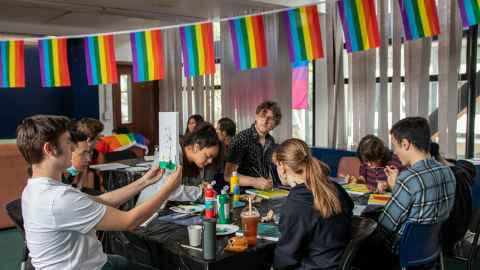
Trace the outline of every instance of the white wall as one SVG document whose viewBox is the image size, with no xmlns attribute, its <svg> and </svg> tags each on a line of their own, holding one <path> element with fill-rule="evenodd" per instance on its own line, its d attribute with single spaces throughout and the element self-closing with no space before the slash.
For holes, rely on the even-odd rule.
<svg viewBox="0 0 480 270">
<path fill-rule="evenodd" d="M 114 39 L 116 50 L 116 58 L 117 62 L 132 62 L 132 56 L 130 42 L 130 38 L 128 34 L 124 34 L 120 35 L 116 35 L 115 34 Z"/>
</svg>

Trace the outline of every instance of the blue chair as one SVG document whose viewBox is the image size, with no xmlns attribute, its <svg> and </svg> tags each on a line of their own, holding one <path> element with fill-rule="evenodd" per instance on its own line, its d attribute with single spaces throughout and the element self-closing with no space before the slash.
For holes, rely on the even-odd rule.
<svg viewBox="0 0 480 270">
<path fill-rule="evenodd" d="M 429 224 L 407 223 L 402 236 L 399 242 L 399 251 L 400 265 L 402 269 L 406 269 L 409 267 L 417 267 L 426 265 L 434 262 L 439 259 L 440 261 L 441 270 L 444 270 L 443 257 L 440 237 L 442 225 L 441 223 L 433 224 Z"/>
</svg>

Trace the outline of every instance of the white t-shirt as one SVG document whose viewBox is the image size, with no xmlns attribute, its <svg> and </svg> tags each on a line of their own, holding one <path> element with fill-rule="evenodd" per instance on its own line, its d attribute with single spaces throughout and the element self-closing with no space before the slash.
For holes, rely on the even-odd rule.
<svg viewBox="0 0 480 270">
<path fill-rule="evenodd" d="M 67 185 L 49 178 L 30 178 L 22 194 L 22 211 L 26 236 L 26 240 L 33 266 L 38 270 L 50 270 L 57 269 L 61 270 L 76 269 L 87 270 L 100 269 L 107 262 L 107 257 L 102 248 L 102 244 L 98 241 L 94 228 L 102 219 L 106 211 L 106 206 L 96 202 L 87 195 Z"/>
</svg>

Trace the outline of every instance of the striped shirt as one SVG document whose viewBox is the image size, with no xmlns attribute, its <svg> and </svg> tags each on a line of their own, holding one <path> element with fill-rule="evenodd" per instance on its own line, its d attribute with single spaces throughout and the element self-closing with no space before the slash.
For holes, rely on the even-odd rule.
<svg viewBox="0 0 480 270">
<path fill-rule="evenodd" d="M 369 167 L 366 162 L 364 162 L 360 165 L 359 172 L 359 176 L 361 176 L 365 179 L 366 183 L 369 187 L 369 188 L 374 189 L 377 187 L 377 182 L 380 181 L 387 181 L 387 177 L 384 171 L 385 167 Z M 396 167 L 400 172 L 404 170 L 405 168 L 401 163 L 401 162 L 396 155 L 392 154 L 392 158 L 391 159 L 386 165 Z"/>
<path fill-rule="evenodd" d="M 392 199 L 389 201 L 379 219 L 380 229 L 386 237 L 387 245 L 396 251 L 398 240 L 401 236 L 407 222 L 413 223 L 430 224 L 446 221 L 453 206 L 455 194 L 456 181 L 451 169 L 447 166 L 443 165 L 432 159 L 425 159 L 417 162 L 407 169 L 403 171 L 398 175 L 392 194 Z"/>
</svg>

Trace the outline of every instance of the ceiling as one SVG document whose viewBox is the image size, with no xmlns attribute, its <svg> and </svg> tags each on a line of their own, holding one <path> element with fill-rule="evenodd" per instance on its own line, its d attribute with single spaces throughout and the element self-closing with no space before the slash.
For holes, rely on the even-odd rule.
<svg viewBox="0 0 480 270">
<path fill-rule="evenodd" d="M 95 33 L 146 28 L 195 22 L 266 11 L 294 5 L 305 4 L 320 1 L 296 0 L 0 0 L 1 9 L 0 24 L 0 33 L 16 35 L 41 36 L 48 35 L 69 35 Z"/>
</svg>

